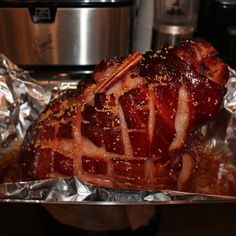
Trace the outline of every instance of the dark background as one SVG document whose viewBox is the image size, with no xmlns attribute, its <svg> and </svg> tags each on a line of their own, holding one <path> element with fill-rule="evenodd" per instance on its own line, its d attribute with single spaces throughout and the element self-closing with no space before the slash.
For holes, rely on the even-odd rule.
<svg viewBox="0 0 236 236">
<path fill-rule="evenodd" d="M 202 204 L 176 205 L 165 205 L 157 206 L 160 223 L 159 225 L 159 229 L 156 235 L 161 236 L 210 236 L 208 235 L 219 236 L 236 235 L 236 203 L 217 203 L 211 204 L 206 203 Z M 45 222 L 41 219 L 45 216 L 44 208 L 38 204 L 19 204 L 1 203 L 0 208 L 0 236 L 13 236 L 17 235 L 32 236 L 40 236 L 44 235 Z"/>
</svg>

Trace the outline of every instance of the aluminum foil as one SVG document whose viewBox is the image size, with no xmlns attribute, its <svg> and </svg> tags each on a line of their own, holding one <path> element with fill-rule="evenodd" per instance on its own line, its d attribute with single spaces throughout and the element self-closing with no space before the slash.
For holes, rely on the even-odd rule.
<svg viewBox="0 0 236 236">
<path fill-rule="evenodd" d="M 236 197 L 213 195 L 206 195 L 202 194 L 181 192 L 169 190 L 158 191 L 144 190 L 132 190 L 116 189 L 100 187 L 84 183 L 75 177 L 71 177 L 66 179 L 52 179 L 35 181 L 0 184 L 0 202 L 22 202 L 56 204 L 81 204 L 85 205 L 88 204 L 97 205 L 101 204 L 106 205 L 110 204 L 114 205 L 127 204 L 133 204 L 137 205 L 146 204 L 163 204 L 196 203 L 200 203 L 221 201 L 236 201 Z"/>
<path fill-rule="evenodd" d="M 227 84 L 226 85 L 227 89 L 227 93 L 224 100 L 224 108 L 229 111 L 232 115 L 232 116 L 236 115 L 236 71 L 230 68 L 229 67 L 230 74 L 230 78 Z"/>
<path fill-rule="evenodd" d="M 185 204 L 228 201 L 236 201 L 236 197 L 193 193 L 180 192 L 169 190 L 158 191 L 136 190 L 126 190 L 106 188 L 96 186 L 84 183 L 75 177 L 71 177 L 64 179 L 52 179 L 35 181 L 0 184 L 0 202 L 23 202 L 53 204 L 93 204 L 97 205 L 102 204 L 136 204 Z M 0 59 L 0 146 L 2 150 L 14 139 L 22 139 L 31 121 L 34 120 L 49 101 L 51 97 L 55 95 L 55 91 L 59 92 L 65 88 L 76 88 L 75 82 L 63 82 L 63 85 L 59 83 L 45 83 L 40 84 L 30 78 L 29 74 L 11 63 L 11 62 L 1 54 Z M 234 162 L 236 167 L 235 155 L 236 151 L 236 72 L 230 68 L 230 79 L 226 86 L 228 91 L 225 97 L 222 111 L 223 117 L 220 117 L 219 121 L 213 122 L 202 128 L 201 130 L 202 142 L 201 140 L 202 151 L 209 148 L 216 148 Z"/>
<path fill-rule="evenodd" d="M 5 199 L 31 200 L 60 201 L 98 201 L 127 202 L 138 202 L 142 201 L 148 196 L 147 200 L 150 200 L 151 191 L 146 191 L 126 190 L 103 188 L 83 183 L 75 177 L 71 177 L 67 179 L 52 179 L 37 181 L 23 182 L 11 184 L 0 184 L 0 198 Z M 167 198 L 159 195 L 158 198 L 167 200 Z M 155 192 L 155 194 L 161 194 L 161 192 Z"/>
<path fill-rule="evenodd" d="M 24 71 L 14 64 L 2 54 L 0 54 L 0 153 L 15 140 L 21 142 L 24 136 L 27 129 L 33 120 L 36 119 L 42 110 L 49 101 L 51 97 L 45 92 L 44 88 L 35 81 L 30 77 L 28 72 Z"/>
</svg>

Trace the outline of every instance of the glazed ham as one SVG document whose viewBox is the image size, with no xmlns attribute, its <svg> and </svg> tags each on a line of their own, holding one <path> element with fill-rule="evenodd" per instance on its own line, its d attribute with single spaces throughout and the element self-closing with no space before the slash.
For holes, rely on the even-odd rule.
<svg viewBox="0 0 236 236">
<path fill-rule="evenodd" d="M 26 180 L 76 176 L 82 181 L 101 186 L 124 188 L 149 189 L 172 189 L 185 190 L 187 187 L 195 168 L 195 158 L 191 150 L 191 142 L 194 130 L 217 116 L 225 93 L 224 85 L 228 78 L 228 68 L 215 54 L 216 50 L 207 42 L 200 40 L 185 41 L 174 47 L 164 47 L 159 51 L 151 51 L 143 54 L 135 52 L 124 58 L 116 58 L 105 60 L 94 69 L 93 80 L 79 87 L 77 91 L 69 91 L 52 102 L 28 131 L 24 141 L 19 161 Z"/>
</svg>

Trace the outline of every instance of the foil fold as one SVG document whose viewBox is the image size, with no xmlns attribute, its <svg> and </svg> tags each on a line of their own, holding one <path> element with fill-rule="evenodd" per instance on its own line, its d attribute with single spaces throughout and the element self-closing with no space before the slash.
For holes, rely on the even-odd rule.
<svg viewBox="0 0 236 236">
<path fill-rule="evenodd" d="M 0 153 L 5 148 L 11 144 L 13 140 L 22 141 L 23 138 L 27 129 L 34 119 L 36 119 L 45 106 L 49 102 L 50 98 L 42 86 L 32 79 L 27 71 L 25 71 L 14 64 L 7 58 L 2 54 L 0 54 Z"/>
<path fill-rule="evenodd" d="M 66 179 L 52 179 L 35 181 L 0 184 L 0 202 L 10 202 L 16 200 L 19 202 L 28 202 L 26 201 L 51 204 L 64 203 L 70 203 L 74 204 L 78 203 L 87 204 L 137 204 L 135 205 L 147 203 L 160 204 L 166 203 L 170 204 L 181 203 L 192 203 L 224 201 L 236 201 L 236 197 L 198 194 L 196 193 L 188 193 L 169 190 L 159 190 L 155 191 L 147 190 L 134 190 L 116 189 L 100 187 L 84 183 L 74 176 Z"/>
<path fill-rule="evenodd" d="M 53 179 L 34 181 L 25 182 L 21 182 L 10 184 L 6 183 L 0 185 L 0 198 L 5 199 L 31 200 L 43 200 L 48 201 L 46 200 L 55 201 L 82 201 L 88 198 L 94 194 L 92 187 L 82 184 L 76 177 L 72 177 L 67 179 Z"/>
<path fill-rule="evenodd" d="M 226 85 L 227 91 L 226 96 L 225 94 L 224 104 L 224 108 L 232 114 L 233 116 L 236 115 L 236 71 L 231 68 L 229 68 L 230 75 L 229 76 L 230 78 Z"/>
</svg>

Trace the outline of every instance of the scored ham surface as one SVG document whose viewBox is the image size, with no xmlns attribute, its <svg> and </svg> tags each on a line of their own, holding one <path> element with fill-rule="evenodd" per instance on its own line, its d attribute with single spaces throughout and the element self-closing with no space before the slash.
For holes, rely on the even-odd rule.
<svg viewBox="0 0 236 236">
<path fill-rule="evenodd" d="M 159 51 L 151 51 L 143 54 L 135 52 L 124 58 L 115 58 L 105 60 L 95 68 L 92 82 L 88 82 L 75 91 L 69 91 L 50 103 L 34 124 L 29 129 L 24 141 L 19 161 L 25 179 L 40 179 L 73 176 L 77 176 L 80 180 L 101 186 L 125 188 L 150 189 L 174 189 L 185 190 L 195 168 L 195 159 L 189 148 L 193 131 L 197 128 L 216 117 L 225 93 L 224 85 L 228 78 L 228 68 L 215 54 L 216 50 L 208 43 L 200 39 L 185 41 L 174 47 L 164 47 Z"/>
</svg>

